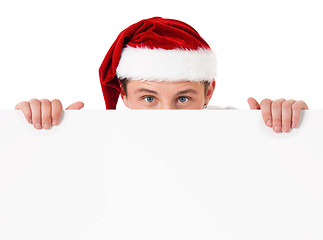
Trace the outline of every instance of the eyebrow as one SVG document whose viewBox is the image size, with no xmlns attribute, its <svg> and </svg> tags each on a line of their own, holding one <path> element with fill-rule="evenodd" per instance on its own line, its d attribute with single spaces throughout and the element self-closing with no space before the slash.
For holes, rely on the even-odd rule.
<svg viewBox="0 0 323 240">
<path fill-rule="evenodd" d="M 149 89 L 141 88 L 137 90 L 136 89 L 135 93 L 146 92 L 157 95 L 159 94 L 155 91 Z M 176 95 L 180 95 L 189 93 L 196 94 L 197 94 L 197 91 L 196 91 L 192 89 L 188 89 L 186 90 L 180 91 L 176 93 Z"/>
<path fill-rule="evenodd" d="M 187 89 L 189 90 L 185 90 L 177 92 L 176 96 L 177 95 L 180 95 L 189 93 L 196 94 L 197 94 L 197 91 L 196 91 L 192 89 Z"/>
<path fill-rule="evenodd" d="M 149 89 L 141 88 L 137 90 L 136 89 L 135 93 L 146 92 L 158 95 L 159 94 L 155 91 Z"/>
</svg>

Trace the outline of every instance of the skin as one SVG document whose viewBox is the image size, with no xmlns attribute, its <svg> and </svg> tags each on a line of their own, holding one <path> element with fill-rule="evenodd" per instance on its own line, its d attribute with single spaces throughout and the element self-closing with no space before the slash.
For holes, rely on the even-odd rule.
<svg viewBox="0 0 323 240">
<path fill-rule="evenodd" d="M 208 103 L 211 98 L 214 91 L 215 81 L 213 81 L 211 85 L 208 89 L 206 95 L 204 93 L 204 84 L 201 82 L 191 82 L 187 81 L 179 82 L 156 82 L 146 81 L 142 82 L 138 81 L 129 81 L 127 85 L 127 96 L 122 89 L 121 96 L 125 105 L 131 109 L 203 109 L 203 105 Z"/>
<path fill-rule="evenodd" d="M 213 94 L 215 87 L 215 82 L 213 79 L 208 88 L 206 94 L 204 92 L 204 84 L 200 82 L 188 82 L 190 81 L 173 82 L 129 81 L 127 87 L 127 96 L 121 87 L 121 96 L 124 103 L 129 109 L 203 109 L 204 104 L 208 104 Z M 282 131 L 287 133 L 292 128 L 298 127 L 300 111 L 308 109 L 308 107 L 304 101 L 286 100 L 283 98 L 275 100 L 265 99 L 258 103 L 255 99 L 250 97 L 247 101 L 251 110 L 261 110 L 263 119 L 267 127 L 272 127 L 274 132 L 278 133 Z M 57 99 L 50 101 L 47 99 L 36 100 L 38 99 L 31 99 L 31 100 L 18 103 L 14 109 L 22 111 L 27 121 L 37 129 L 48 129 L 59 124 L 61 115 L 63 108 L 61 102 Z M 66 108 L 66 110 L 78 110 L 84 107 L 84 102 L 75 102 Z"/>
</svg>

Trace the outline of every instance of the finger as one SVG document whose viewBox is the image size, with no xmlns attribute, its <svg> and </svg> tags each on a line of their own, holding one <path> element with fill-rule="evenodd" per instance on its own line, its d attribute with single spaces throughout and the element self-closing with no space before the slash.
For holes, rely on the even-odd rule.
<svg viewBox="0 0 323 240">
<path fill-rule="evenodd" d="M 247 99 L 250 109 L 260 109 L 260 105 L 259 104 L 254 98 L 250 97 L 249 99 L 248 97 L 248 101 Z"/>
<path fill-rule="evenodd" d="M 29 102 L 23 101 L 25 102 L 22 102 L 18 103 L 15 107 L 16 110 L 21 110 L 24 115 L 26 120 L 27 120 L 28 123 L 32 124 L 32 114 Z"/>
<path fill-rule="evenodd" d="M 308 110 L 308 107 L 305 102 L 300 100 L 300 101 L 295 102 L 292 106 L 292 128 L 296 128 L 298 126 L 299 120 L 300 111 L 303 110 Z"/>
<path fill-rule="evenodd" d="M 53 99 L 55 100 L 52 100 L 52 125 L 58 125 L 60 122 L 60 120 L 63 109 L 61 101 L 57 99 Z"/>
<path fill-rule="evenodd" d="M 278 133 L 281 132 L 282 118 L 282 103 L 287 100 L 283 99 L 280 99 L 273 101 L 272 106 L 272 112 L 273 124 L 273 128 L 274 132 Z"/>
<path fill-rule="evenodd" d="M 287 132 L 289 131 L 291 127 L 292 115 L 292 106 L 296 101 L 292 99 L 287 101 L 286 101 L 282 103 L 282 130 L 283 132 Z"/>
<path fill-rule="evenodd" d="M 262 114 L 263 119 L 265 123 L 268 127 L 272 127 L 272 115 L 271 110 L 272 100 L 268 99 L 265 99 L 261 101 L 260 106 Z"/>
<path fill-rule="evenodd" d="M 39 129 L 43 128 L 42 127 L 41 122 L 41 104 L 39 100 L 35 99 L 32 99 L 28 102 L 30 102 L 30 106 L 32 114 L 32 120 L 34 127 L 34 128 Z"/>
<path fill-rule="evenodd" d="M 84 103 L 82 102 L 76 102 L 72 104 L 65 109 L 67 110 L 78 110 L 84 107 Z"/>
<path fill-rule="evenodd" d="M 47 99 L 42 99 L 40 100 L 41 104 L 41 111 L 42 123 L 42 127 L 45 129 L 49 129 L 51 126 L 52 119 L 51 112 L 51 102 Z"/>
</svg>

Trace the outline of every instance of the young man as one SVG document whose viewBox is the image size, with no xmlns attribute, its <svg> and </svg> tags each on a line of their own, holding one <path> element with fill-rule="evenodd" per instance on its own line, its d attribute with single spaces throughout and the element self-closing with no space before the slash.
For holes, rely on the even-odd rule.
<svg viewBox="0 0 323 240">
<path fill-rule="evenodd" d="M 155 17 L 142 20 L 130 26 L 121 32 L 107 53 L 99 69 L 101 85 L 107 109 L 115 109 L 120 93 L 125 105 L 131 109 L 202 109 L 207 107 L 215 88 L 215 69 L 216 63 L 214 54 L 210 47 L 194 28 L 183 22 L 177 20 Z M 275 132 L 287 132 L 298 125 L 300 111 L 309 107 L 302 101 L 280 99 L 275 101 L 266 98 L 259 104 L 254 98 L 249 98 L 248 102 L 251 109 L 261 109 L 263 118 L 267 127 L 272 127 Z M 56 99 L 52 101 L 45 99 L 39 100 L 33 99 L 28 102 L 17 103 L 15 109 L 22 110 L 28 122 L 34 124 L 35 128 L 39 129 L 43 128 L 47 129 L 59 123 L 62 110 L 62 103 Z M 66 109 L 81 109 L 84 105 L 81 101 L 71 105 Z"/>
</svg>

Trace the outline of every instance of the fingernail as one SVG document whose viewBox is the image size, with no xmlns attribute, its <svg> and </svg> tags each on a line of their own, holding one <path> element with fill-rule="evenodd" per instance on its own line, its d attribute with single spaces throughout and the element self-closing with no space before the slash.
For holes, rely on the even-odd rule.
<svg viewBox="0 0 323 240">
<path fill-rule="evenodd" d="M 270 127 L 272 126 L 271 120 L 268 120 L 266 123 L 267 126 Z"/>
<path fill-rule="evenodd" d="M 50 124 L 46 123 L 45 123 L 43 127 L 45 128 L 43 129 L 49 129 L 50 128 Z"/>
<path fill-rule="evenodd" d="M 57 120 L 53 120 L 52 123 L 52 125 L 57 125 L 58 123 L 58 121 Z"/>
<path fill-rule="evenodd" d="M 28 122 L 31 124 L 32 124 L 32 120 L 30 118 Z"/>
<path fill-rule="evenodd" d="M 35 128 L 39 129 L 43 128 L 42 127 L 40 123 L 36 123 L 35 126 Z"/>
<path fill-rule="evenodd" d="M 283 132 L 288 132 L 289 131 L 289 127 L 286 125 L 285 124 L 282 128 Z"/>
<path fill-rule="evenodd" d="M 275 126 L 274 129 L 275 132 L 281 132 L 281 130 L 280 126 Z"/>
</svg>

